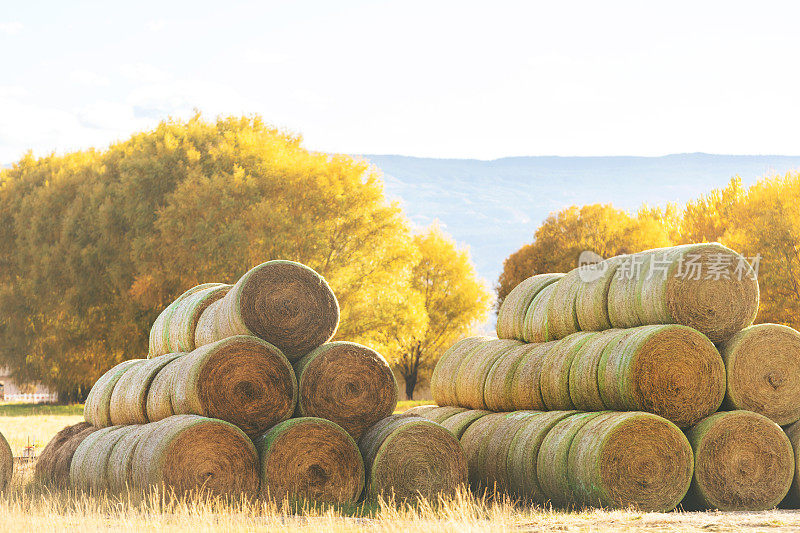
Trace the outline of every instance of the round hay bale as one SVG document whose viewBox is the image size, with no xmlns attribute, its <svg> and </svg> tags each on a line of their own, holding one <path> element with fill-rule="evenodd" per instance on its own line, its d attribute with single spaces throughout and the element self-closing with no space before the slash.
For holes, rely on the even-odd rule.
<svg viewBox="0 0 800 533">
<path fill-rule="evenodd" d="M 509 468 L 509 454 L 512 443 L 517 433 L 524 428 L 531 418 L 538 416 L 542 412 L 530 411 L 518 411 L 509 413 L 497 424 L 493 428 L 489 438 L 485 441 L 484 462 L 479 471 L 481 478 L 481 485 L 499 493 L 508 493 L 511 487 L 511 482 Z"/>
<path fill-rule="evenodd" d="M 546 407 L 542 398 L 540 385 L 542 364 L 557 341 L 552 341 L 547 343 L 531 344 L 513 374 L 511 388 L 511 401 L 515 410 L 545 410 Z"/>
<path fill-rule="evenodd" d="M 460 442 L 466 458 L 470 485 L 473 489 L 488 488 L 483 483 L 485 478 L 483 469 L 485 464 L 487 446 L 495 429 L 505 418 L 508 413 L 491 413 L 477 419 L 467 427 L 460 438 Z"/>
<path fill-rule="evenodd" d="M 647 251 L 629 256 L 622 260 L 609 289 L 608 306 L 611 323 L 616 327 L 630 327 L 649 324 L 683 324 L 698 330 L 715 343 L 725 342 L 735 333 L 752 324 L 758 309 L 759 291 L 753 270 L 741 255 L 717 243 L 687 245 Z"/>
<path fill-rule="evenodd" d="M 581 332 L 572 334 L 557 342 L 548 352 L 547 356 L 543 359 L 540 376 L 540 387 L 542 399 L 548 410 L 571 410 L 575 408 L 570 395 L 569 379 L 571 367 L 580 348 L 597 333 L 587 333 Z"/>
<path fill-rule="evenodd" d="M 605 409 L 598 383 L 598 367 L 603 354 L 608 350 L 614 350 L 619 343 L 628 335 L 631 330 L 610 329 L 598 332 L 580 346 L 572 362 L 569 372 L 569 394 L 575 409 L 582 411 L 599 411 Z"/>
<path fill-rule="evenodd" d="M 267 342 L 251 336 L 239 335 L 203 346 L 177 359 L 178 363 L 174 368 L 174 388 L 171 398 L 172 408 L 176 414 L 195 414 L 227 421 L 237 426 L 250 436 L 257 436 L 276 424 L 291 417 L 297 402 L 297 381 L 291 365 L 279 350 Z"/>
<path fill-rule="evenodd" d="M 110 405 L 112 393 L 117 383 L 126 371 L 146 360 L 142 359 L 134 359 L 121 362 L 112 368 L 100 377 L 95 383 L 91 389 L 84 405 L 84 418 L 90 424 L 97 427 L 107 427 L 112 425 L 110 414 Z"/>
<path fill-rule="evenodd" d="M 147 411 L 147 397 L 152 382 L 163 367 L 183 354 L 176 353 L 163 355 L 146 360 L 139 364 L 131 367 L 120 377 L 113 389 L 109 404 L 110 408 L 110 420 L 113 425 L 143 424 L 148 422 Z"/>
<path fill-rule="evenodd" d="M 551 411 L 549 412 L 541 412 L 526 419 L 524 424 L 515 434 L 509 445 L 508 456 L 508 472 L 509 492 L 517 497 L 540 503 L 544 502 L 547 498 L 538 481 L 537 466 L 537 460 L 541 444 L 551 428 L 565 418 L 576 413 L 575 411 Z"/>
<path fill-rule="evenodd" d="M 594 265 L 584 267 L 584 273 L 575 298 L 575 309 L 580 331 L 601 331 L 613 328 L 609 315 L 609 290 L 618 268 L 623 259 L 618 256 L 600 262 Z"/>
<path fill-rule="evenodd" d="M 731 337 L 720 349 L 725 364 L 727 376 L 727 388 L 724 405 L 729 409 L 742 409 L 757 412 L 769 418 L 780 425 L 792 424 L 800 418 L 800 333 L 789 327 L 776 324 L 759 324 L 744 329 Z"/>
<path fill-rule="evenodd" d="M 580 268 L 574 268 L 554 284 L 555 288 L 547 308 L 547 316 L 548 332 L 550 336 L 549 340 L 561 339 L 573 333 L 580 331 L 576 307 L 576 299 L 581 283 L 584 270 Z"/>
<path fill-rule="evenodd" d="M 439 405 L 431 404 L 429 405 L 421 405 L 412 407 L 403 412 L 402 414 L 408 416 L 421 416 L 427 419 L 426 413 L 439 409 Z"/>
<path fill-rule="evenodd" d="M 553 505 L 564 507 L 577 502 L 579 495 L 575 492 L 575 488 L 570 481 L 568 469 L 568 460 L 570 453 L 570 449 L 576 436 L 582 427 L 603 413 L 594 412 L 573 414 L 564 418 L 552 427 L 541 442 L 537 459 L 536 471 L 540 488 Z"/>
<path fill-rule="evenodd" d="M 35 478 L 43 485 L 54 488 L 61 488 L 69 486 L 72 459 L 76 449 L 85 438 L 100 429 L 85 422 L 82 422 L 74 425 L 65 427 L 54 436 L 39 456 L 35 468 Z"/>
<path fill-rule="evenodd" d="M 629 335 L 612 349 L 603 351 L 598 368 L 598 383 L 603 402 L 607 408 L 619 411 L 644 411 L 654 413 L 667 419 L 682 427 L 691 426 L 720 408 L 725 391 L 725 371 L 722 359 L 714 345 L 704 335 L 689 327 L 677 325 L 657 326 L 646 326 L 630 330 Z"/>
<path fill-rule="evenodd" d="M 0 492 L 4 491 L 10 484 L 13 474 L 13 455 L 9 444 L 3 434 L 0 432 Z"/>
<path fill-rule="evenodd" d="M 147 421 L 154 422 L 166 418 L 175 414 L 172 404 L 172 395 L 175 389 L 176 370 L 182 365 L 180 358 L 175 358 L 162 367 L 153 378 L 148 388 L 145 402 L 145 406 Z"/>
<path fill-rule="evenodd" d="M 441 422 L 442 427 L 450 431 L 454 436 L 460 440 L 466 430 L 472 423 L 486 415 L 490 414 L 490 411 L 478 410 L 467 410 L 452 416 Z"/>
<path fill-rule="evenodd" d="M 47 486 L 53 485 L 55 463 L 59 454 L 58 451 L 71 437 L 92 426 L 86 422 L 80 422 L 80 423 L 65 427 L 58 432 L 38 455 L 35 465 L 35 479 L 41 484 Z"/>
<path fill-rule="evenodd" d="M 151 339 L 155 338 L 155 342 L 151 342 L 152 349 L 147 357 L 154 357 L 170 353 L 183 352 L 188 352 L 196 349 L 195 339 L 196 329 L 201 315 L 210 305 L 224 297 L 230 289 L 232 285 L 212 283 L 199 286 L 189 294 L 184 294 L 175 304 L 170 306 L 170 311 L 163 321 L 154 324 L 154 328 L 158 325 L 162 330 L 159 334 L 151 334 Z M 158 342 L 159 337 L 164 340 Z"/>
<path fill-rule="evenodd" d="M 148 349 L 149 357 L 159 354 L 171 353 L 173 350 L 168 349 L 169 343 L 169 325 L 176 308 L 184 299 L 193 294 L 204 289 L 221 285 L 216 283 L 206 283 L 190 288 L 179 296 L 164 309 L 155 320 L 151 328 L 149 336 L 149 347 Z"/>
<path fill-rule="evenodd" d="M 272 428 L 254 442 L 260 456 L 261 494 L 281 501 L 284 497 L 301 498 L 334 503 L 354 503 L 360 496 L 364 486 L 364 466 L 360 451 L 352 437 L 338 425 L 328 420 L 311 417 L 287 420 Z"/>
<path fill-rule="evenodd" d="M 224 421 L 195 415 L 176 415 L 164 420 L 146 425 L 147 429 L 136 445 L 131 463 L 131 479 L 136 488 L 161 487 L 179 494 L 194 490 L 205 490 L 215 495 L 226 496 L 256 496 L 259 488 L 259 464 L 255 446 L 243 431 L 232 424 Z"/>
<path fill-rule="evenodd" d="M 398 400 L 397 384 L 393 373 L 383 356 L 370 348 L 356 343 L 338 341 L 325 344 L 308 354 L 295 365 L 299 386 L 297 412 L 299 416 L 319 417 L 333 421 L 357 439 L 372 425 L 393 413 Z"/>
<path fill-rule="evenodd" d="M 442 406 L 430 411 L 428 411 L 418 415 L 423 417 L 436 423 L 441 424 L 451 417 L 457 414 L 468 411 L 466 408 L 451 406 Z"/>
<path fill-rule="evenodd" d="M 137 429 L 139 426 L 111 426 L 99 430 L 86 437 L 76 449 L 70 468 L 70 481 L 73 488 L 94 491 L 108 490 L 108 467 L 109 457 L 114 447 L 120 439 L 126 434 Z"/>
<path fill-rule="evenodd" d="M 373 425 L 363 436 L 359 444 L 366 467 L 367 491 L 368 495 L 381 495 L 401 501 L 421 497 L 429 501 L 436 501 L 439 495 L 451 496 L 467 482 L 467 463 L 461 446 L 453 434 L 438 424 L 420 417 L 405 417 L 393 415 Z"/>
<path fill-rule="evenodd" d="M 339 306 L 335 296 L 325 279 L 309 267 L 292 261 L 276 260 L 263 263 L 248 271 L 228 292 L 223 298 L 213 303 L 202 313 L 196 327 L 195 344 L 200 347 L 234 335 L 249 335 L 258 337 L 276 346 L 292 361 L 297 360 L 332 338 L 337 328 L 339 319 Z"/>
<path fill-rule="evenodd" d="M 538 345 L 522 344 L 506 351 L 503 356 L 497 359 L 487 374 L 484 387 L 484 402 L 488 410 L 499 412 L 515 410 L 513 399 L 513 378 L 518 368 L 522 363 L 530 350 Z"/>
<path fill-rule="evenodd" d="M 694 453 L 694 474 L 689 505 L 725 511 L 759 511 L 774 508 L 785 498 L 791 486 L 795 470 L 795 453 L 788 437 L 776 423 L 761 415 L 747 411 L 717 412 L 686 431 Z"/>
<path fill-rule="evenodd" d="M 107 482 L 110 491 L 118 493 L 134 488 L 132 476 L 132 465 L 135 452 L 137 447 L 143 436 L 149 432 L 152 426 L 148 423 L 143 425 L 131 426 L 133 429 L 120 437 L 110 452 L 107 464 Z"/>
<path fill-rule="evenodd" d="M 583 425 L 575 435 L 569 450 L 567 461 L 567 480 L 572 491 L 576 494 L 578 502 L 610 508 L 634 508 L 644 511 L 669 511 L 675 508 L 687 492 L 692 478 L 693 464 L 692 450 L 686 437 L 675 425 L 658 416 L 640 412 L 612 413 L 606 412 L 592 418 Z"/>
<path fill-rule="evenodd" d="M 523 323 L 523 341 L 531 343 L 536 343 L 556 340 L 551 330 L 548 320 L 548 311 L 550 307 L 550 302 L 554 294 L 557 287 L 557 283 L 552 283 L 541 290 L 532 301 L 527 310 L 525 316 Z"/>
<path fill-rule="evenodd" d="M 496 339 L 483 344 L 478 349 L 474 350 L 464 358 L 455 375 L 455 381 L 456 405 L 473 409 L 487 409 L 484 398 L 484 388 L 489 371 L 495 362 L 506 354 L 510 350 L 523 344 L 519 341 L 504 339 Z"/>
<path fill-rule="evenodd" d="M 795 465 L 792 484 L 786 499 L 784 503 L 790 508 L 800 508 L 800 421 L 792 424 L 785 428 L 785 432 L 791 443 L 793 450 L 794 465 Z"/>
<path fill-rule="evenodd" d="M 542 289 L 560 279 L 565 274 L 539 274 L 526 279 L 509 292 L 498 310 L 496 330 L 497 337 L 503 339 L 513 339 L 522 340 L 525 315 L 531 302 Z"/>
<path fill-rule="evenodd" d="M 459 367 L 463 361 L 467 357 L 482 344 L 493 340 L 488 337 L 481 336 L 479 337 L 470 337 L 459 340 L 443 353 L 436 364 L 430 380 L 430 387 L 434 401 L 440 406 L 451 405 L 457 405 L 457 401 L 455 389 L 456 385 L 455 377 Z"/>
</svg>

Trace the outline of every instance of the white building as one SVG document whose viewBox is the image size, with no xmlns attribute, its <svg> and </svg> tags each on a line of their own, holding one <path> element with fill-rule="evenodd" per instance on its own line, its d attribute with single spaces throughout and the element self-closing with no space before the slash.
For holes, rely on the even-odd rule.
<svg viewBox="0 0 800 533">
<path fill-rule="evenodd" d="M 0 368 L 0 401 L 13 402 L 38 403 L 56 402 L 58 399 L 58 393 L 50 391 L 47 387 L 39 384 L 33 385 L 29 384 L 21 385 L 16 383 L 8 369 L 4 368 Z"/>
</svg>

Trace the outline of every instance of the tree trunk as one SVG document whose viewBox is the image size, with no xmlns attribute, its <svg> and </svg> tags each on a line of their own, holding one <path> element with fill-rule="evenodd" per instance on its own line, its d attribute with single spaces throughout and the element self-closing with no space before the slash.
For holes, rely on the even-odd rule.
<svg viewBox="0 0 800 533">
<path fill-rule="evenodd" d="M 404 377 L 405 383 L 405 391 L 407 400 L 413 400 L 413 393 L 417 383 L 417 372 L 415 371 L 410 374 Z"/>
</svg>

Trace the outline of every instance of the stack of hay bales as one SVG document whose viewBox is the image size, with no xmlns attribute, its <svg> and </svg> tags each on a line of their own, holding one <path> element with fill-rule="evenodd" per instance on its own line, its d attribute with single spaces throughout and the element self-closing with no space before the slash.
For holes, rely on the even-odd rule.
<svg viewBox="0 0 800 533">
<path fill-rule="evenodd" d="M 9 485 L 13 476 L 13 456 L 10 446 L 2 433 L 0 433 L 0 492 L 4 491 Z"/>
<path fill-rule="evenodd" d="M 36 476 L 43 484 L 97 491 L 161 486 L 178 494 L 200 488 L 216 494 L 251 495 L 260 493 L 274 497 L 307 498 L 333 502 L 354 502 L 361 497 L 365 483 L 365 465 L 357 442 L 368 429 L 393 413 L 398 395 L 396 380 L 384 357 L 368 347 L 348 342 L 331 342 L 339 321 L 339 305 L 327 282 L 310 268 L 290 261 L 269 261 L 250 270 L 235 285 L 207 284 L 190 289 L 164 309 L 151 328 L 148 358 L 124 361 L 106 372 L 94 385 L 85 404 L 85 423 L 65 428 L 48 445 L 37 463 Z M 382 465 L 403 459 L 389 455 Z"/>
<path fill-rule="evenodd" d="M 733 510 L 771 509 L 787 496 L 800 503 L 799 459 L 800 442 L 800 332 L 776 324 L 751 325 L 757 315 L 759 290 L 754 270 L 741 255 L 714 243 L 660 249 L 610 259 L 563 274 L 542 274 L 527 279 L 509 293 L 498 312 L 497 338 L 475 337 L 460 340 L 442 355 L 432 375 L 431 390 L 438 407 L 422 406 L 411 414 L 437 420 L 460 438 L 468 458 L 470 482 L 476 488 L 491 488 L 536 501 L 550 501 L 559 505 L 635 506 L 645 510 L 667 510 L 683 501 L 685 507 Z"/>
</svg>

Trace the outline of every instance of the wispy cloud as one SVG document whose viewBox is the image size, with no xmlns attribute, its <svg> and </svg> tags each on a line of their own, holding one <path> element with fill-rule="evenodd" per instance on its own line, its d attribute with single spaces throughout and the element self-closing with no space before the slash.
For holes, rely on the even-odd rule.
<svg viewBox="0 0 800 533">
<path fill-rule="evenodd" d="M 6 34 L 11 36 L 19 34 L 23 29 L 24 25 L 18 21 L 13 21 L 11 22 L 0 22 L 0 33 Z"/>
</svg>

